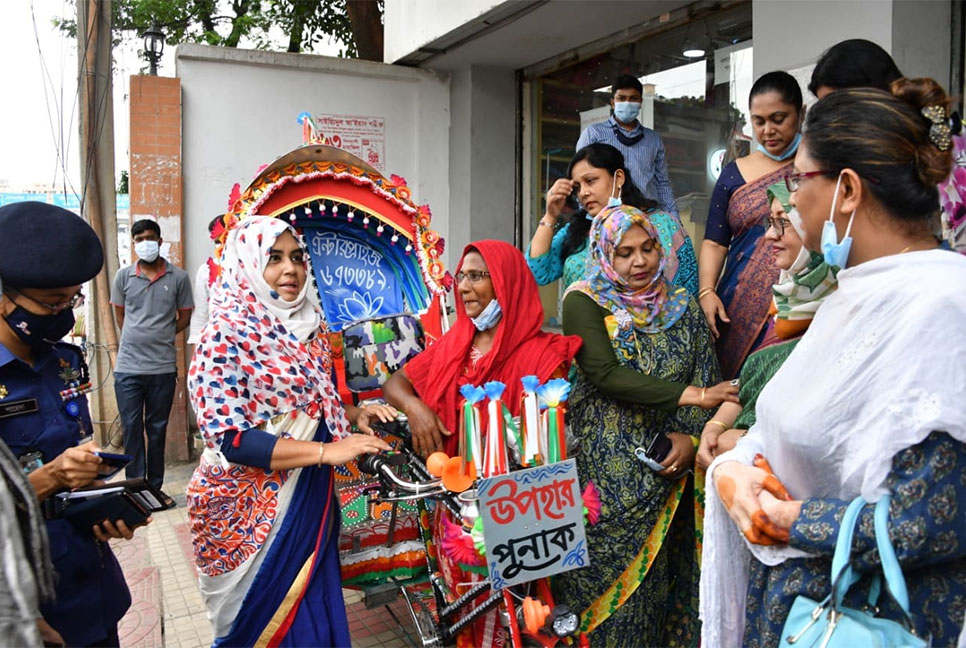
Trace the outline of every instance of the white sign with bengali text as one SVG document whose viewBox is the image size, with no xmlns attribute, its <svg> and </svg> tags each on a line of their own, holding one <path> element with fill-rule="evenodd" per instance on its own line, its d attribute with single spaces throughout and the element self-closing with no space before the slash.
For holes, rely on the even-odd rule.
<svg viewBox="0 0 966 648">
<path fill-rule="evenodd" d="M 353 115 L 319 114 L 316 118 L 317 128 L 331 146 L 342 149 L 354 155 L 381 172 L 385 162 L 385 120 L 381 117 Z"/>
<path fill-rule="evenodd" d="M 482 479 L 477 488 L 483 524 L 487 563 L 493 587 L 498 589 L 590 565 L 584 529 L 583 508 L 575 461 L 571 460 L 517 471 L 504 475 Z"/>
</svg>

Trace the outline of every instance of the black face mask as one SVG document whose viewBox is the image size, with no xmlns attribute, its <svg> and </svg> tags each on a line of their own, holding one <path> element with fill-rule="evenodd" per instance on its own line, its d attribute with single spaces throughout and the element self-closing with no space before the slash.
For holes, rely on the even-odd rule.
<svg viewBox="0 0 966 648">
<path fill-rule="evenodd" d="M 62 339 L 73 328 L 75 320 L 72 308 L 66 308 L 56 314 L 46 315 L 39 315 L 32 313 L 18 305 L 15 310 L 4 318 L 19 339 L 32 349 L 41 350 L 48 347 Z"/>
</svg>

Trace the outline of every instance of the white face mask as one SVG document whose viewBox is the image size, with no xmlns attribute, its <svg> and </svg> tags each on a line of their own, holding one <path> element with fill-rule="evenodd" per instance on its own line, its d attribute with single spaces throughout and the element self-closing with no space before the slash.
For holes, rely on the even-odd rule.
<svg viewBox="0 0 966 648">
<path fill-rule="evenodd" d="M 158 241 L 148 240 L 143 240 L 135 243 L 135 253 L 137 254 L 138 258 L 148 263 L 154 262 L 159 256 L 160 245 Z"/>
<path fill-rule="evenodd" d="M 494 297 L 477 317 L 471 319 L 475 327 L 480 331 L 488 330 L 496 325 L 502 317 L 502 311 L 498 302 Z"/>
</svg>

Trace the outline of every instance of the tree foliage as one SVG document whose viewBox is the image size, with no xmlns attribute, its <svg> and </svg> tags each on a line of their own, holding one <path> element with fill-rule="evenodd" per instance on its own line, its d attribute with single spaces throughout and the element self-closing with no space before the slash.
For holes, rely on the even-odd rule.
<svg viewBox="0 0 966 648">
<path fill-rule="evenodd" d="M 155 22 L 163 29 L 168 45 L 189 42 L 236 48 L 244 38 L 258 49 L 278 49 L 280 40 L 289 52 L 311 51 L 317 43 L 332 38 L 342 43 L 341 56 L 382 61 L 383 30 L 382 26 L 383 0 L 113 0 L 112 7 L 115 42 L 132 38 L 136 39 Z M 76 20 L 64 20 L 56 26 L 76 37 Z"/>
</svg>

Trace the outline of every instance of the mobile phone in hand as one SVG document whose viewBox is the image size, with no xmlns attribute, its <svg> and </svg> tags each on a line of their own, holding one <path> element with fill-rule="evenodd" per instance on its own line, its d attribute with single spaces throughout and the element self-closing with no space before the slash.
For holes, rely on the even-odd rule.
<svg viewBox="0 0 966 648">
<path fill-rule="evenodd" d="M 116 474 L 134 459 L 131 455 L 111 453 L 101 451 L 97 451 L 93 454 L 101 458 L 101 463 L 99 467 L 99 476 L 103 479 L 108 479 Z"/>
<path fill-rule="evenodd" d="M 650 444 L 647 448 L 639 447 L 635 450 L 635 456 L 653 470 L 658 473 L 666 469 L 660 462 L 664 460 L 670 452 L 672 445 L 669 438 L 663 434 L 658 434 L 652 440 Z"/>
</svg>

